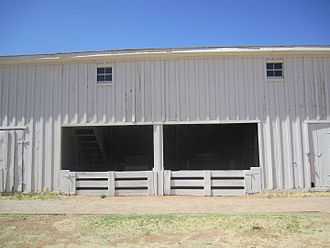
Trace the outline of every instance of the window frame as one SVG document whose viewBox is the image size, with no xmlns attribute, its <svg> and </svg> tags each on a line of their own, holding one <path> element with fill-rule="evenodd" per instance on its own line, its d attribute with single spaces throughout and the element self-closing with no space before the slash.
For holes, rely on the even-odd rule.
<svg viewBox="0 0 330 248">
<path fill-rule="evenodd" d="M 114 82 L 114 66 L 111 64 L 97 64 L 96 67 L 95 75 L 96 79 L 96 85 L 99 86 L 111 86 Z M 98 69 L 99 68 L 111 68 L 111 75 L 112 80 L 110 81 L 98 81 L 97 79 L 98 75 L 99 75 L 97 71 Z M 103 75 L 110 74 L 110 73 L 103 73 Z"/>
<path fill-rule="evenodd" d="M 267 60 L 265 64 L 265 76 L 268 82 L 269 81 L 284 81 L 284 66 L 285 68 L 284 61 L 282 60 Z M 282 70 L 282 76 L 268 76 L 267 73 L 269 70 L 268 68 L 267 70 L 267 64 L 269 64 L 270 63 L 274 64 L 279 63 L 283 64 L 282 65 L 281 72 Z M 275 72 L 276 71 L 275 67 L 274 69 L 270 70 Z M 276 70 L 279 71 L 279 69 Z"/>
</svg>

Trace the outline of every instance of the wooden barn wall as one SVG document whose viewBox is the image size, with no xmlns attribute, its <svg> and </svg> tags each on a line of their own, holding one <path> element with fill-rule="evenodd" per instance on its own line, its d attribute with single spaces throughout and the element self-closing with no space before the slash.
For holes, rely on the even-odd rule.
<svg viewBox="0 0 330 248">
<path fill-rule="evenodd" d="M 260 131 L 261 165 L 263 172 L 263 185 L 264 189 L 281 188 L 310 187 L 310 182 L 306 154 L 304 148 L 303 120 L 330 120 L 330 59 L 314 57 L 284 57 L 284 81 L 276 82 L 268 82 L 265 75 L 266 58 L 256 57 L 240 58 L 236 57 L 195 59 L 128 61 L 100 61 L 81 63 L 53 64 L 32 64 L 0 67 L 1 98 L 0 127 L 19 126 L 27 126 L 25 139 L 30 142 L 24 146 L 24 191 L 59 190 L 60 151 L 61 125 L 129 123 L 180 121 L 233 121 L 260 120 Z M 109 86 L 96 86 L 96 66 L 105 63 L 113 66 L 113 84 Z"/>
</svg>

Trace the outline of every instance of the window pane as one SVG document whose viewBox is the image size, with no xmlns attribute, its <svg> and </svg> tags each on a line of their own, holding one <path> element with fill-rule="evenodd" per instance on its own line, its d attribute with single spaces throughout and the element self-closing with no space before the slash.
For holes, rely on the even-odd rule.
<svg viewBox="0 0 330 248">
<path fill-rule="evenodd" d="M 104 73 L 105 69 L 106 68 L 97 68 L 97 74 L 101 74 Z"/>
<path fill-rule="evenodd" d="M 112 75 L 106 75 L 105 77 L 105 81 L 112 81 Z"/>
<path fill-rule="evenodd" d="M 102 75 L 98 75 L 97 77 L 97 81 L 100 82 L 100 81 L 104 81 L 104 76 Z"/>
<path fill-rule="evenodd" d="M 109 68 L 105 68 L 105 73 L 110 73 L 111 75 L 112 71 L 112 68 L 110 66 Z"/>
<path fill-rule="evenodd" d="M 275 71 L 275 76 L 283 77 L 282 76 L 282 71 Z"/>
<path fill-rule="evenodd" d="M 267 77 L 273 77 L 274 76 L 274 72 L 272 71 L 267 71 Z"/>
<path fill-rule="evenodd" d="M 274 66 L 275 69 L 282 69 L 282 63 L 275 63 Z"/>
<path fill-rule="evenodd" d="M 267 63 L 267 69 L 273 69 L 274 64 L 272 63 Z"/>
</svg>

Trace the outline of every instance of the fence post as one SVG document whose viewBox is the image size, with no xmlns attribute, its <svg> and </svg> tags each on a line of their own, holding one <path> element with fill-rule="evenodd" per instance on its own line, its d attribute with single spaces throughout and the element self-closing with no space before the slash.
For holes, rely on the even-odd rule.
<svg viewBox="0 0 330 248">
<path fill-rule="evenodd" d="M 74 172 L 69 172 L 69 176 L 70 184 L 71 185 L 70 188 L 70 194 L 76 194 L 76 173 Z"/>
<path fill-rule="evenodd" d="M 245 190 L 245 194 L 251 194 L 252 192 L 252 187 L 251 174 L 251 170 L 244 170 L 244 180 Z"/>
<path fill-rule="evenodd" d="M 260 167 L 251 167 L 251 181 L 252 189 L 252 193 L 260 193 L 261 191 L 261 171 Z"/>
<path fill-rule="evenodd" d="M 164 194 L 164 170 L 160 171 L 154 173 L 157 173 L 157 178 L 158 180 L 157 185 L 158 189 L 157 193 L 159 193 L 156 195 L 160 195 L 163 196 Z"/>
<path fill-rule="evenodd" d="M 171 193 L 171 171 L 169 170 L 164 170 L 164 195 L 170 195 Z"/>
<path fill-rule="evenodd" d="M 75 194 L 75 188 L 76 190 L 75 183 L 75 172 L 71 172 L 68 170 L 60 170 L 60 189 L 61 193 L 66 194 Z"/>
<path fill-rule="evenodd" d="M 111 196 L 115 196 L 115 172 L 113 171 L 108 171 L 108 195 Z"/>
<path fill-rule="evenodd" d="M 150 196 L 155 194 L 154 181 L 154 175 L 153 171 L 147 171 L 147 177 L 148 191 L 148 195 Z"/>
<path fill-rule="evenodd" d="M 70 171 L 68 170 L 60 170 L 60 192 L 64 194 L 70 194 L 70 182 L 69 175 Z"/>
<path fill-rule="evenodd" d="M 158 195 L 159 193 L 158 184 L 159 184 L 158 180 L 159 182 L 159 173 L 161 172 L 153 171 L 153 181 L 154 195 Z"/>
<path fill-rule="evenodd" d="M 4 169 L 0 168 L 0 192 L 4 192 L 4 183 L 3 176 L 4 172 L 3 174 L 3 170 Z"/>
<path fill-rule="evenodd" d="M 207 170 L 205 171 L 204 172 L 204 196 L 211 196 L 211 171 Z"/>
</svg>

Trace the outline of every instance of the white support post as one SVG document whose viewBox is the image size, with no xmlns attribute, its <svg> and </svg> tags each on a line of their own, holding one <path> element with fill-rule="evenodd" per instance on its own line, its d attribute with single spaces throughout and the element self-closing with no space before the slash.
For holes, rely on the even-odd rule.
<svg viewBox="0 0 330 248">
<path fill-rule="evenodd" d="M 155 193 L 154 184 L 154 173 L 153 171 L 149 171 L 147 172 L 147 176 L 148 194 L 149 196 L 154 195 L 155 195 L 156 191 Z"/>
<path fill-rule="evenodd" d="M 157 191 L 155 192 L 158 192 L 158 195 L 164 195 L 164 170 L 157 172 L 154 173 L 156 174 L 155 177 L 157 177 Z"/>
<path fill-rule="evenodd" d="M 259 167 L 251 167 L 250 169 L 252 173 L 251 172 L 252 191 L 254 193 L 260 193 L 261 191 L 261 168 Z"/>
<path fill-rule="evenodd" d="M 204 196 L 211 196 L 211 171 L 207 170 L 205 171 L 204 172 Z"/>
<path fill-rule="evenodd" d="M 171 171 L 169 170 L 165 170 L 163 174 L 164 175 L 163 179 L 164 185 L 164 195 L 170 195 L 171 193 Z"/>
<path fill-rule="evenodd" d="M 251 167 L 250 170 L 246 170 L 244 171 L 245 187 L 245 193 L 249 194 L 260 193 L 261 191 L 261 168 L 259 167 Z"/>
<path fill-rule="evenodd" d="M 61 170 L 60 173 L 60 187 L 61 193 L 66 194 L 75 194 L 75 188 L 76 190 L 75 181 L 75 172 L 71 172 L 68 170 Z"/>
<path fill-rule="evenodd" d="M 244 170 L 244 178 L 245 190 L 245 194 L 251 194 L 252 192 L 252 188 L 251 175 L 251 171 L 249 170 Z"/>
<path fill-rule="evenodd" d="M 159 175 L 161 174 L 158 174 L 162 172 L 157 173 L 159 172 L 157 172 L 153 171 L 152 174 L 153 172 L 153 180 L 154 194 L 152 195 L 157 195 L 158 191 L 159 193 L 158 187 L 159 182 L 158 184 L 159 179 L 158 176 Z"/>
<path fill-rule="evenodd" d="M 70 190 L 70 194 L 76 194 L 76 174 L 75 172 L 71 172 L 69 173 L 70 185 L 71 185 Z"/>
<path fill-rule="evenodd" d="M 108 171 L 108 195 L 111 196 L 115 196 L 115 172 L 113 171 Z"/>
<path fill-rule="evenodd" d="M 3 176 L 4 172 L 3 174 L 3 170 L 4 169 L 0 168 L 0 193 L 3 192 L 4 192 L 4 180 Z"/>
<path fill-rule="evenodd" d="M 154 192 L 157 195 L 163 195 L 164 193 L 163 186 L 162 173 L 164 169 L 163 160 L 163 125 L 159 124 L 155 124 L 153 127 L 153 131 L 154 157 L 154 166 L 153 171 L 157 173 L 158 180 L 158 190 Z"/>
</svg>

